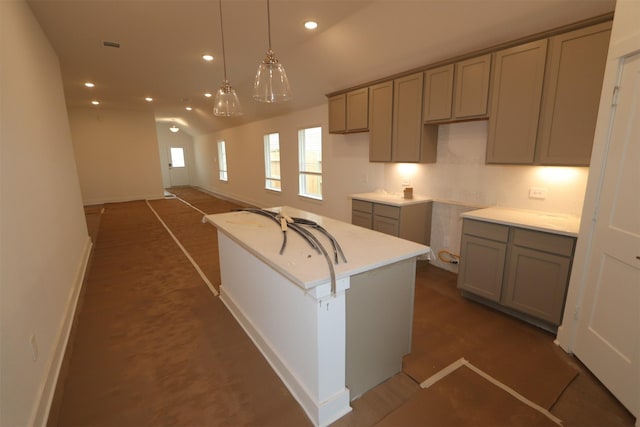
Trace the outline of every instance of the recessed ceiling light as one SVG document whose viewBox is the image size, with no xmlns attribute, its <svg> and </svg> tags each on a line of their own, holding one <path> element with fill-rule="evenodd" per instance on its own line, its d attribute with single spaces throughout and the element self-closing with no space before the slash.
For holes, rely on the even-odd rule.
<svg viewBox="0 0 640 427">
<path fill-rule="evenodd" d="M 154 101 L 153 100 L 153 98 L 151 97 L 145 97 L 145 101 L 150 102 Z"/>
<path fill-rule="evenodd" d="M 315 29 L 318 27 L 318 23 L 315 21 L 309 20 L 304 23 L 305 28 L 311 30 Z"/>
<path fill-rule="evenodd" d="M 202 60 L 203 59 L 206 61 L 213 61 L 214 57 L 215 56 L 208 54 L 206 54 L 202 56 Z"/>
<path fill-rule="evenodd" d="M 190 111 L 192 111 L 193 108 L 189 106 L 185 108 L 185 110 Z"/>
<path fill-rule="evenodd" d="M 95 100 L 94 100 L 90 102 L 94 105 L 99 105 L 100 103 L 99 101 Z"/>
<path fill-rule="evenodd" d="M 208 98 L 212 97 L 212 94 L 207 92 L 208 93 L 204 93 L 204 96 Z"/>
<path fill-rule="evenodd" d="M 90 82 L 85 82 L 84 85 L 88 88 L 92 88 L 96 85 L 94 83 Z"/>
</svg>

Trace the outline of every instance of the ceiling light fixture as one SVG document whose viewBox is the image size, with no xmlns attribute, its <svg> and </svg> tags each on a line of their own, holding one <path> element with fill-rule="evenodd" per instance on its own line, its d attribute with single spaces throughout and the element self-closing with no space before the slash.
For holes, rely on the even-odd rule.
<svg viewBox="0 0 640 427">
<path fill-rule="evenodd" d="M 304 23 L 304 27 L 307 29 L 312 30 L 316 29 L 318 27 L 318 23 L 315 21 L 309 20 Z"/>
<path fill-rule="evenodd" d="M 151 97 L 145 97 L 145 101 L 150 102 L 154 101 L 153 100 L 153 98 Z"/>
<path fill-rule="evenodd" d="M 268 42 L 269 44 L 265 59 L 260 64 L 254 81 L 253 94 L 253 98 L 261 102 L 271 103 L 287 101 L 292 98 L 291 88 L 284 68 L 276 58 L 271 46 L 270 7 L 269 0 L 267 0 L 268 34 Z"/>
<path fill-rule="evenodd" d="M 204 96 L 208 98 L 212 97 L 212 94 L 208 92 L 203 94 L 205 95 Z"/>
<path fill-rule="evenodd" d="M 228 117 L 238 116 L 242 115 L 242 108 L 240 102 L 236 93 L 229 83 L 227 79 L 226 61 L 224 43 L 223 21 L 222 10 L 222 0 L 219 0 L 220 22 L 222 47 L 224 79 L 222 84 L 216 93 L 214 103 L 213 112 L 215 116 Z"/>
<path fill-rule="evenodd" d="M 90 82 L 86 82 L 85 81 L 84 86 L 88 88 L 92 88 L 96 85 L 94 83 Z"/>
<path fill-rule="evenodd" d="M 188 106 L 184 108 L 186 109 L 184 110 L 188 111 L 192 111 L 193 109 L 192 107 Z"/>
<path fill-rule="evenodd" d="M 214 57 L 213 55 L 206 54 L 202 56 L 202 59 L 206 61 L 213 61 Z"/>
<path fill-rule="evenodd" d="M 168 129 L 173 133 L 177 133 L 179 130 L 179 129 L 175 124 L 171 124 L 173 125 Z"/>
<path fill-rule="evenodd" d="M 99 106 L 100 102 L 96 100 L 91 101 L 92 104 L 97 106 L 98 104 Z"/>
</svg>

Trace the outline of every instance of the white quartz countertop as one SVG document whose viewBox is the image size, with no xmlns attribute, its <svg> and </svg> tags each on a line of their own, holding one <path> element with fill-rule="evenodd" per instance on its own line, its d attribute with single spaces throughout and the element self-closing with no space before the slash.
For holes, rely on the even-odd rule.
<svg viewBox="0 0 640 427">
<path fill-rule="evenodd" d="M 580 224 L 580 217 L 566 214 L 559 214 L 535 211 L 498 207 L 488 208 L 470 211 L 460 214 L 464 218 L 473 219 L 525 228 L 540 231 L 576 237 L 578 236 Z"/>
<path fill-rule="evenodd" d="M 329 268 L 323 255 L 319 254 L 301 237 L 293 231 L 287 231 L 287 244 L 283 255 L 279 254 L 283 238 L 279 225 L 271 219 L 257 214 L 245 211 L 235 211 L 229 213 L 206 215 L 205 220 L 267 264 L 304 289 L 309 289 L 330 281 Z M 316 222 L 326 229 L 338 242 L 342 248 L 348 263 L 334 264 L 336 280 L 404 260 L 431 253 L 430 247 L 308 212 L 285 206 L 271 208 L 267 210 L 284 213 L 289 216 L 309 219 Z M 330 242 L 323 234 L 313 231 L 333 259 L 333 250 Z"/>
<path fill-rule="evenodd" d="M 428 197 L 414 194 L 412 199 L 404 199 L 403 193 L 377 192 L 373 192 L 369 193 L 365 193 L 353 194 L 349 196 L 352 199 L 360 200 L 396 206 L 402 206 L 433 201 L 433 199 Z"/>
</svg>

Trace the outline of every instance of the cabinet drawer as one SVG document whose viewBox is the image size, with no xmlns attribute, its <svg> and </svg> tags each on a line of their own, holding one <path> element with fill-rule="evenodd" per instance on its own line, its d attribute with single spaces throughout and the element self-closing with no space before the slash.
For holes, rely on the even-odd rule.
<svg viewBox="0 0 640 427">
<path fill-rule="evenodd" d="M 572 256 L 575 238 L 571 237 L 542 232 L 539 232 L 525 229 L 515 228 L 514 231 L 513 244 L 519 246 L 525 247 L 555 254 L 566 256 Z"/>
<path fill-rule="evenodd" d="M 372 228 L 372 214 L 370 213 L 361 212 L 353 210 L 352 213 L 352 224 L 355 225 L 370 229 Z"/>
<path fill-rule="evenodd" d="M 474 220 L 464 219 L 463 224 L 463 234 L 472 235 L 501 242 L 507 242 L 509 234 L 509 227 L 504 225 Z"/>
<path fill-rule="evenodd" d="M 397 220 L 387 218 L 378 216 L 374 216 L 373 221 L 373 230 L 377 231 L 397 237 L 399 234 L 399 221 Z"/>
<path fill-rule="evenodd" d="M 374 214 L 379 216 L 383 216 L 389 218 L 400 219 L 400 208 L 396 206 L 392 206 L 380 204 L 374 204 Z"/>
<path fill-rule="evenodd" d="M 373 203 L 354 199 L 352 201 L 352 210 L 369 213 L 373 213 Z"/>
</svg>

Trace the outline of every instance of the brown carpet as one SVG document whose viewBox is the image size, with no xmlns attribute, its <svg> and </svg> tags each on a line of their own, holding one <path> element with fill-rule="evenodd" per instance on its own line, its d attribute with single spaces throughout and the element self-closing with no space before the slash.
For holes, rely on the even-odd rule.
<svg viewBox="0 0 640 427">
<path fill-rule="evenodd" d="M 462 366 L 426 389 L 422 389 L 399 409 L 391 413 L 375 426 L 378 427 L 419 426 L 458 427 L 491 427 L 544 426 L 557 427 L 556 423 L 540 412 L 525 404 L 465 366 Z"/>
<path fill-rule="evenodd" d="M 57 422 L 61 426 L 247 426 L 251 425 L 302 426 L 311 424 L 302 410 L 218 298 L 214 296 L 145 203 L 145 201 L 106 205 L 102 217 L 82 310 L 79 314 L 77 331 Z"/>
<path fill-rule="evenodd" d="M 415 306 L 412 353 L 404 358 L 403 371 L 420 383 L 450 364 L 462 357 L 490 375 L 542 407 L 550 409 L 563 391 L 579 372 L 566 361 L 566 354 L 552 343 L 552 337 L 537 328 L 456 295 L 447 295 L 421 283 L 418 275 L 415 296 Z"/>
</svg>

